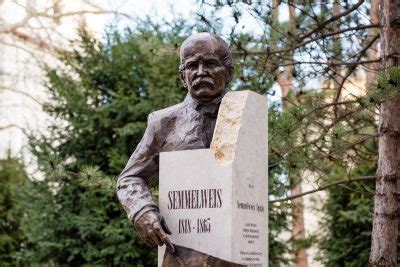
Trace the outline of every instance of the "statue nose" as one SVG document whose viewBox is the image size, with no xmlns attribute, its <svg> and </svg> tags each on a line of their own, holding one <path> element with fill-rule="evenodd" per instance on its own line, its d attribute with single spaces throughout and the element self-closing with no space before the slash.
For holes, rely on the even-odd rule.
<svg viewBox="0 0 400 267">
<path fill-rule="evenodd" d="M 205 74 L 204 65 L 203 63 L 200 63 L 198 69 L 198 75 L 204 75 Z"/>
</svg>

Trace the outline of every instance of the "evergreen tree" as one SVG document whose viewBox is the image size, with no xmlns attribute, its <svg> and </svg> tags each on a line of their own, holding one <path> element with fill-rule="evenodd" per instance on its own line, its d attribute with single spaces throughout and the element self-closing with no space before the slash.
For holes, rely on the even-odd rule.
<svg viewBox="0 0 400 267">
<path fill-rule="evenodd" d="M 172 30 L 167 34 L 154 29 L 139 29 L 135 31 L 127 31 L 122 35 L 116 32 L 107 34 L 105 42 L 101 43 L 91 38 L 87 33 L 83 33 L 79 42 L 79 48 L 71 53 L 59 56 L 64 67 L 56 69 L 47 68 L 48 84 L 51 100 L 44 109 L 51 115 L 58 119 L 49 129 L 50 133 L 31 137 L 31 146 L 34 153 L 38 158 L 41 169 L 45 175 L 45 180 L 34 182 L 25 188 L 25 215 L 23 223 L 29 243 L 27 255 L 36 261 L 58 264 L 67 264 L 71 266 L 96 265 L 152 266 L 156 264 L 156 249 L 151 249 L 140 240 L 126 216 L 116 197 L 115 188 L 116 177 L 122 169 L 141 138 L 145 129 L 147 116 L 150 112 L 179 102 L 185 93 L 180 83 L 178 74 L 179 58 L 175 52 L 177 44 L 181 43 L 181 37 Z M 164 55 L 155 54 L 154 51 L 169 51 Z M 173 29 L 179 33 L 179 29 Z"/>
<path fill-rule="evenodd" d="M 367 266 L 371 243 L 372 219 L 373 201 L 374 181 L 345 188 L 333 188 L 328 191 L 329 197 L 324 206 L 326 213 L 324 224 L 326 228 L 326 235 L 322 238 L 321 247 L 324 254 L 320 260 L 327 266 L 346 266 L 350 267 L 363 266 Z M 376 171 L 376 166 L 367 163 L 357 166 L 352 173 L 353 176 L 363 176 L 374 175 Z M 336 168 L 332 175 L 335 180 L 346 175 L 344 168 Z"/>
<path fill-rule="evenodd" d="M 23 185 L 27 183 L 27 177 L 22 163 L 20 159 L 14 158 L 9 155 L 7 158 L 0 160 L 0 266 L 15 266 L 23 263 L 23 260 L 17 255 L 24 250 L 23 249 L 25 238 L 21 228 L 21 223 L 22 213 L 18 208 L 20 199 L 17 197 L 17 193 Z"/>
</svg>

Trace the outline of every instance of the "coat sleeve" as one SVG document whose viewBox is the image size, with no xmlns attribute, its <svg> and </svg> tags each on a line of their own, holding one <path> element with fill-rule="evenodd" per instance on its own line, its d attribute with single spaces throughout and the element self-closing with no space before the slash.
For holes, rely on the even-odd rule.
<svg viewBox="0 0 400 267">
<path fill-rule="evenodd" d="M 160 149 L 160 145 L 157 138 L 157 127 L 154 114 L 153 113 L 148 116 L 148 124 L 144 136 L 131 156 L 127 164 L 119 176 L 117 182 L 117 196 L 127 214 L 129 219 L 134 223 L 146 212 L 152 210 L 158 210 L 158 207 L 153 200 L 150 189 L 151 179 L 158 176 L 158 172 L 159 168 L 158 161 Z"/>
</svg>

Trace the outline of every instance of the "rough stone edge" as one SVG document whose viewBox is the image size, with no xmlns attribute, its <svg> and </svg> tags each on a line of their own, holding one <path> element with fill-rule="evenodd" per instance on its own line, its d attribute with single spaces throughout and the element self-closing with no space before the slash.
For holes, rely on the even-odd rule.
<svg viewBox="0 0 400 267">
<path fill-rule="evenodd" d="M 215 128 L 213 137 L 210 148 L 214 153 L 216 161 L 220 164 L 229 164 L 234 160 L 238 139 L 243 113 L 248 97 L 249 91 L 229 92 L 225 95 L 221 103 Z"/>
</svg>

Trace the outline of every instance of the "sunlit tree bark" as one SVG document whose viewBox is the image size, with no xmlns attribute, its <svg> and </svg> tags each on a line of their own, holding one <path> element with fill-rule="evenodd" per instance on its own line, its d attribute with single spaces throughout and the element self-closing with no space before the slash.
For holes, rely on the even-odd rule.
<svg viewBox="0 0 400 267">
<path fill-rule="evenodd" d="M 372 238 L 371 252 L 369 261 L 371 266 L 397 266 L 398 227 L 399 213 L 399 195 L 398 186 L 400 174 L 400 99 L 398 98 L 382 103 L 380 107 L 379 144 L 379 155 L 378 168 L 377 172 L 379 177 L 376 181 L 376 190 L 374 200 L 374 212 Z M 383 62 L 383 67 L 386 69 L 398 65 L 398 57 L 400 54 L 400 26 L 398 12 L 400 9 L 400 0 L 386 0 L 380 2 L 380 7 L 379 11 L 381 24 L 381 42 Z"/>
</svg>

